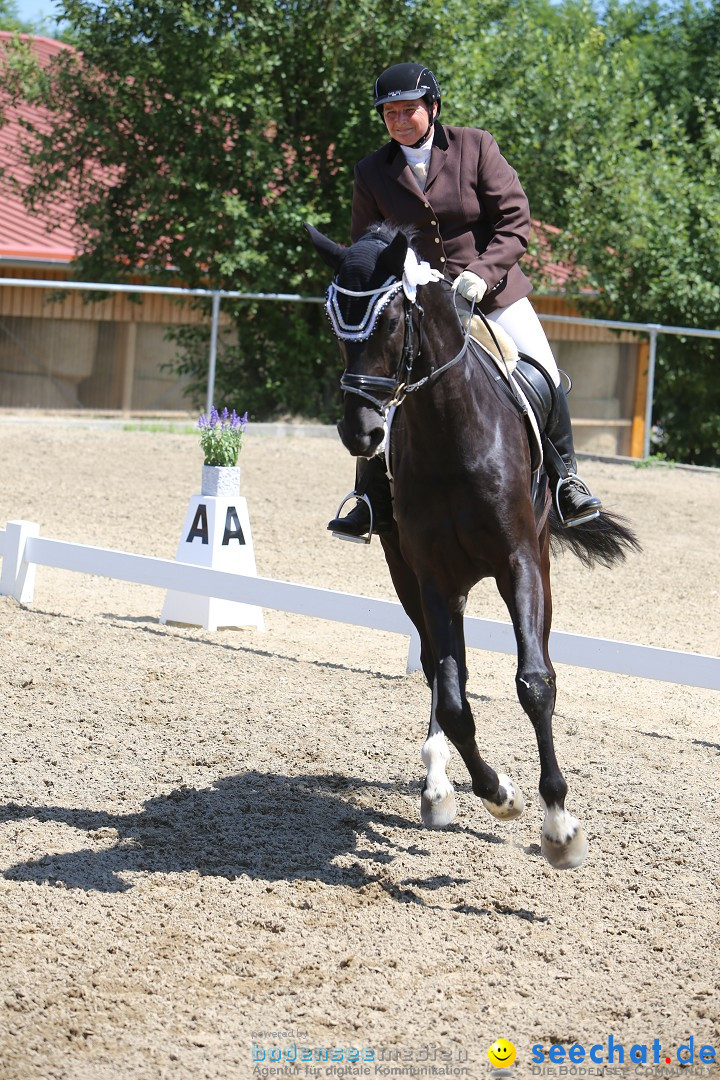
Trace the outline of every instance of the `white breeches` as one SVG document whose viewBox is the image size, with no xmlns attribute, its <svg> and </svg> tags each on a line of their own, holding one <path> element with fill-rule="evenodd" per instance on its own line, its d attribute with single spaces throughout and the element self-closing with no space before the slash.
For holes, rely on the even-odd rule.
<svg viewBox="0 0 720 1080">
<path fill-rule="evenodd" d="M 487 316 L 489 321 L 498 323 L 512 338 L 520 352 L 525 353 L 537 361 L 551 376 L 556 386 L 561 382 L 557 365 L 542 325 L 529 299 L 525 297 L 506 307 L 493 312 Z"/>
</svg>

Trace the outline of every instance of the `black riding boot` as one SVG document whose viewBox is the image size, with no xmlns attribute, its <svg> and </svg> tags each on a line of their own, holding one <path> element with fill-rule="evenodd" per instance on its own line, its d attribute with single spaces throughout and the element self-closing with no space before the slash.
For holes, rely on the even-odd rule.
<svg viewBox="0 0 720 1080">
<path fill-rule="evenodd" d="M 333 532 L 356 538 L 364 537 L 369 531 L 371 522 L 370 510 L 366 498 L 372 506 L 373 532 L 381 535 L 389 533 L 393 526 L 392 499 L 389 480 L 386 473 L 384 456 L 377 455 L 371 458 L 358 458 L 356 465 L 356 480 L 354 494 L 358 497 L 355 507 L 344 517 L 337 517 L 330 521 L 327 528 Z"/>
<path fill-rule="evenodd" d="M 597 517 L 602 507 L 602 503 L 576 474 L 576 463 L 570 415 L 566 394 L 562 383 L 557 389 L 556 401 L 546 428 L 545 462 L 553 493 L 554 504 L 561 524 L 570 527 Z"/>
</svg>

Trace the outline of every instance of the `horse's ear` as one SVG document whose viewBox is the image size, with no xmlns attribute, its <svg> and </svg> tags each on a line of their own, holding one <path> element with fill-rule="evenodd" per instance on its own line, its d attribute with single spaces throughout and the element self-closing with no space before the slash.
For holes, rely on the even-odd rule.
<svg viewBox="0 0 720 1080">
<path fill-rule="evenodd" d="M 328 265 L 336 271 L 339 267 L 342 256 L 346 249 L 333 241 L 318 230 L 308 223 L 304 224 L 316 249 L 321 256 Z"/>
<path fill-rule="evenodd" d="M 383 251 L 379 257 L 377 266 L 389 275 L 399 279 L 403 276 L 405 261 L 409 244 L 407 236 L 399 231 L 388 246 Z"/>
</svg>

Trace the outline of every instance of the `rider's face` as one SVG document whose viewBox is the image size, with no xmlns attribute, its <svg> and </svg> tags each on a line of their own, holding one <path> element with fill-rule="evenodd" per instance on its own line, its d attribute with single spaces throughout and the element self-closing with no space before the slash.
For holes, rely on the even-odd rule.
<svg viewBox="0 0 720 1080">
<path fill-rule="evenodd" d="M 388 102 L 383 107 L 383 118 L 389 133 L 400 145 L 411 146 L 423 137 L 427 129 L 430 116 L 430 110 L 423 98 Z M 434 103 L 433 108 L 433 115 L 438 106 Z"/>
</svg>

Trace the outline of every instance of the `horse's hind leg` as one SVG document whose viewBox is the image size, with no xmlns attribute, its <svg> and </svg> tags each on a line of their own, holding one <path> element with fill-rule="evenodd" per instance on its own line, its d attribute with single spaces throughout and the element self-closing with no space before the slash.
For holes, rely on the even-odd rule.
<svg viewBox="0 0 720 1080">
<path fill-rule="evenodd" d="M 463 603 L 453 605 L 454 611 L 449 610 L 446 600 L 433 588 L 427 587 L 423 594 L 425 614 L 436 660 L 433 685 L 432 714 L 428 743 L 433 736 L 440 740 L 442 731 L 456 748 L 467 768 L 470 775 L 474 794 L 480 797 L 495 816 L 506 819 L 517 818 L 524 810 L 524 799 L 519 789 L 506 775 L 499 776 L 481 757 L 475 737 L 475 723 L 465 690 L 467 678 L 463 624 Z"/>
<path fill-rule="evenodd" d="M 497 774 L 482 759 L 474 736 L 475 724 L 466 696 L 467 668 L 465 660 L 466 651 L 463 614 L 457 614 L 453 620 L 458 655 L 463 661 L 459 674 L 462 697 L 473 735 L 470 758 L 466 760 L 473 783 L 473 792 L 480 796 L 486 809 L 495 817 L 501 820 L 512 820 L 521 816 L 525 807 L 524 795 L 518 785 L 505 773 Z"/>
<path fill-rule="evenodd" d="M 518 697 L 535 730 L 540 760 L 540 793 L 545 809 L 541 838 L 541 850 L 548 862 L 557 869 L 571 869 L 583 864 L 588 852 L 587 840 L 580 822 L 564 809 L 567 785 L 556 758 L 552 730 L 552 721 L 556 695 L 555 674 L 547 649 L 551 618 L 551 597 L 549 579 L 549 556 L 546 542 L 543 547 L 541 567 L 533 558 L 511 560 L 508 579 L 498 579 L 498 586 L 508 606 L 515 629 L 518 646 L 518 663 L 516 682 Z"/>
</svg>

